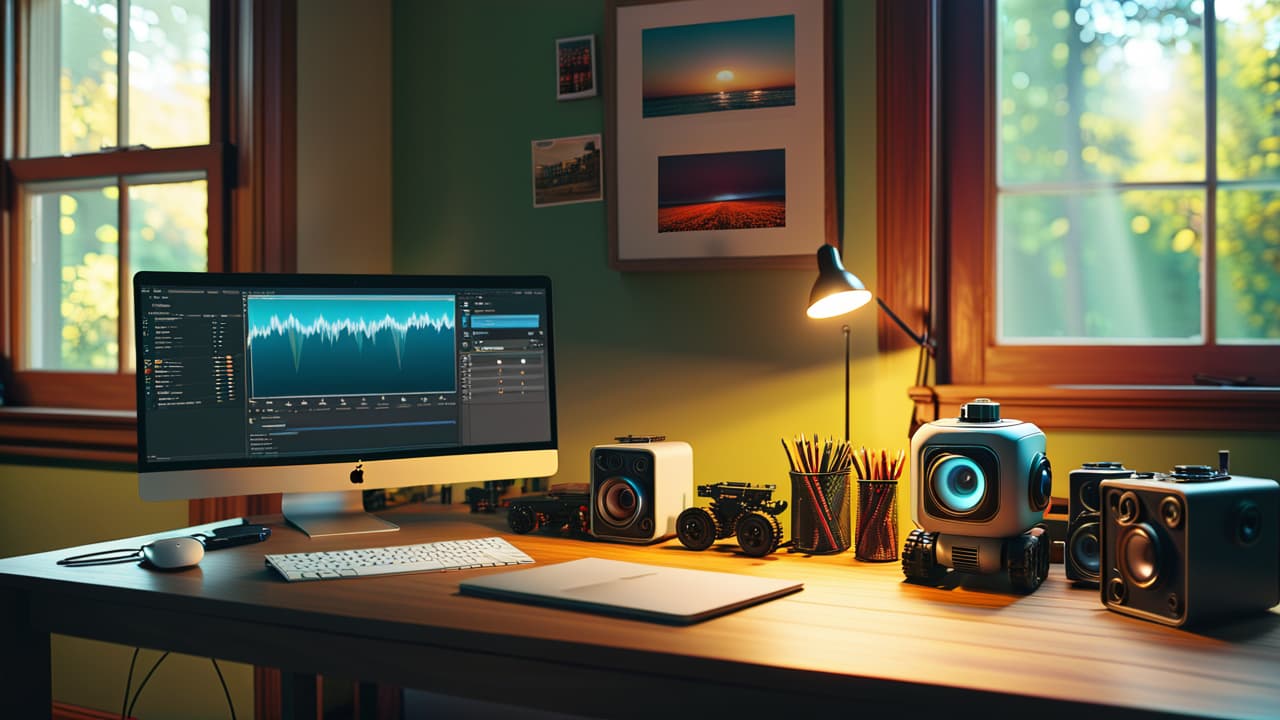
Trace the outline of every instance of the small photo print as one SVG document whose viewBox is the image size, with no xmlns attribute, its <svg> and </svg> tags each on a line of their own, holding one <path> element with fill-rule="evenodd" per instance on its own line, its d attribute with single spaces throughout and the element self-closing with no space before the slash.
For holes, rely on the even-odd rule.
<svg viewBox="0 0 1280 720">
<path fill-rule="evenodd" d="M 595 42 L 594 35 L 556 39 L 557 81 L 557 100 L 566 100 L 590 97 L 597 94 L 595 66 Z"/>
<path fill-rule="evenodd" d="M 602 200 L 602 187 L 601 134 L 532 141 L 532 152 L 534 207 Z"/>
<path fill-rule="evenodd" d="M 658 157 L 658 190 L 657 229 L 658 233 L 786 227 L 786 162 L 784 149 L 764 150 L 666 156 Z"/>
</svg>

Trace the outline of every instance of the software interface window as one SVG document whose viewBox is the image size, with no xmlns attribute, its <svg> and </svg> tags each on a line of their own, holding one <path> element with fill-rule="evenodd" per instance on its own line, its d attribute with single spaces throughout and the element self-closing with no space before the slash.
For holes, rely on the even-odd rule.
<svg viewBox="0 0 1280 720">
<path fill-rule="evenodd" d="M 145 460 L 150 463 L 277 462 L 285 457 L 378 455 L 525 442 L 552 436 L 548 410 L 546 300 L 543 290 L 511 288 L 417 291 L 409 289 L 371 292 L 367 289 L 201 288 L 148 285 L 139 290 L 141 397 L 145 419 Z"/>
</svg>

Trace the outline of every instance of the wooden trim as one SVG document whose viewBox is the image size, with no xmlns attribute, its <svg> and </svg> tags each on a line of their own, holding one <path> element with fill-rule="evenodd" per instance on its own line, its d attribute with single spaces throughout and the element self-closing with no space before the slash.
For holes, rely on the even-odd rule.
<svg viewBox="0 0 1280 720">
<path fill-rule="evenodd" d="M 945 282 L 945 308 L 939 308 L 944 325 L 940 330 L 937 382 L 982 382 L 984 375 L 985 323 L 988 293 L 985 243 L 991 224 L 989 189 L 993 172 L 989 101 L 987 39 L 990 26 L 990 0 L 954 0 L 942 3 L 941 74 L 941 110 L 939 118 L 942 145 L 941 172 L 943 176 L 941 229 L 944 266 L 951 270 Z"/>
<path fill-rule="evenodd" d="M 137 449 L 136 416 L 130 411 L 4 407 L 0 409 L 0 454 L 7 457 L 57 459 L 136 466 Z"/>
<path fill-rule="evenodd" d="M 14 183 L 29 183 L 56 180 L 123 176 L 130 175 L 172 173 L 195 170 L 207 170 L 221 165 L 223 151 L 219 144 L 143 150 L 121 150 L 100 153 L 34 158 L 15 158 L 8 161 Z"/>
<path fill-rule="evenodd" d="M 929 326 L 933 185 L 933 19 L 935 6 L 933 0 L 878 0 L 876 9 L 877 25 L 877 281 L 876 294 L 919 333 Z M 879 349 L 891 350 L 916 346 L 885 314 L 878 314 Z"/>
<path fill-rule="evenodd" d="M 979 397 L 989 397 L 1001 403 L 1003 415 L 1032 422 L 1044 429 L 1127 430 L 1280 431 L 1280 389 L 1127 386 L 939 385 L 928 387 L 912 387 L 909 392 L 919 418 L 926 420 L 959 416 L 960 405 Z"/>
<path fill-rule="evenodd" d="M 73 372 L 26 370 L 12 372 L 13 381 L 7 389 L 5 401 L 17 407 L 82 408 L 100 410 L 134 410 L 136 403 L 136 390 L 133 374 L 125 375 L 114 372 Z"/>
</svg>

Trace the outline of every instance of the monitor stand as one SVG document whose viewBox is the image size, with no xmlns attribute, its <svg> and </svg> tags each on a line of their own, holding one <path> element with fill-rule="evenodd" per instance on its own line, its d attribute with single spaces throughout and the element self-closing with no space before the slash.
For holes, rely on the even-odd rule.
<svg viewBox="0 0 1280 720">
<path fill-rule="evenodd" d="M 339 491 L 319 493 L 285 493 L 282 497 L 282 512 L 286 520 L 300 529 L 310 537 L 373 533 L 399 531 L 399 526 L 364 511 L 362 491 Z"/>
</svg>

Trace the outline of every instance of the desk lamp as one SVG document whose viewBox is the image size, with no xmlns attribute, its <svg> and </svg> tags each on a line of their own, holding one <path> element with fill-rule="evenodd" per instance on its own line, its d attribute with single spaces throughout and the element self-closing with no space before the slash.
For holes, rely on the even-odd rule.
<svg viewBox="0 0 1280 720">
<path fill-rule="evenodd" d="M 848 313 L 868 303 L 873 297 L 859 278 L 845 269 L 835 247 L 824 243 L 817 251 L 819 274 L 811 290 L 807 315 L 812 318 L 821 319 L 834 317 Z M 887 305 L 882 299 L 876 298 L 879 307 L 905 332 L 921 347 L 921 359 L 917 367 L 917 384 L 922 384 L 928 368 L 927 354 L 932 354 L 934 344 L 927 331 L 923 334 L 918 334 L 908 327 Z M 842 326 L 845 343 L 844 437 L 847 443 L 849 439 L 850 397 L 850 329 L 847 324 Z"/>
</svg>

